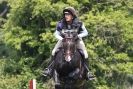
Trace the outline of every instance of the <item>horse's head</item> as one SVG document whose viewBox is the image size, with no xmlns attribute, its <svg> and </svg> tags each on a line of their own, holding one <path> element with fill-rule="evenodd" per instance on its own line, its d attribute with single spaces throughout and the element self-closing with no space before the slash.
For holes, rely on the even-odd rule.
<svg viewBox="0 0 133 89">
<path fill-rule="evenodd" d="M 64 52 L 65 60 L 69 62 L 72 58 L 73 55 L 76 50 L 76 42 L 77 36 L 77 32 L 74 32 L 68 31 L 64 33 L 63 34 L 64 37 L 63 42 L 63 46 Z"/>
</svg>

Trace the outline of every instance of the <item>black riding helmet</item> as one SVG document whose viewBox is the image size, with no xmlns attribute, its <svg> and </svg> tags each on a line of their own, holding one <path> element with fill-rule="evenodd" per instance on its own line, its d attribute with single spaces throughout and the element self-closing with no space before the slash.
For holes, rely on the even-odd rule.
<svg viewBox="0 0 133 89">
<path fill-rule="evenodd" d="M 75 19 L 77 17 L 76 12 L 76 10 L 72 7 L 67 7 L 63 10 L 63 14 L 64 16 L 65 12 L 69 12 Z"/>
</svg>

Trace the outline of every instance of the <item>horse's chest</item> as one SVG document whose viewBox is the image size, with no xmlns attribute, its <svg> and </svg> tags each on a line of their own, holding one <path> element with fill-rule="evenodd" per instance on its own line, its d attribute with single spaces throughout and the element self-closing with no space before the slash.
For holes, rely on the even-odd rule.
<svg viewBox="0 0 133 89">
<path fill-rule="evenodd" d="M 73 58 L 69 61 L 67 61 L 64 59 L 61 65 L 62 68 L 65 68 L 63 67 L 68 68 L 74 68 L 78 67 L 79 63 L 78 61 Z"/>
</svg>

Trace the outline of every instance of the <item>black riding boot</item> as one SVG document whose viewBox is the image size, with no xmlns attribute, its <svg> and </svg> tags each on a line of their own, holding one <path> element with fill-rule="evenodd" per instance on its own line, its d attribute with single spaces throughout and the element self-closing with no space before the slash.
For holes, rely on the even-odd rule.
<svg viewBox="0 0 133 89">
<path fill-rule="evenodd" d="M 86 59 L 84 59 L 83 64 L 85 68 L 87 71 L 86 78 L 87 80 L 91 80 L 94 79 L 94 74 L 93 76 L 88 67 L 89 66 L 87 62 L 88 58 Z"/>
<path fill-rule="evenodd" d="M 53 57 L 52 55 L 51 60 L 47 68 L 44 69 L 43 74 L 45 76 L 50 76 L 51 78 L 54 67 L 54 55 Z"/>
</svg>

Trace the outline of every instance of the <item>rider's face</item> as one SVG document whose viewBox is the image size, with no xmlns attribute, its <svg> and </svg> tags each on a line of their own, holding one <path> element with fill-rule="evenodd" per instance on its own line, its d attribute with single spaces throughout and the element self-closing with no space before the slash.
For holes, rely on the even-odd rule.
<svg viewBox="0 0 133 89">
<path fill-rule="evenodd" d="M 73 16 L 68 12 L 64 14 L 65 16 L 65 20 L 68 22 L 73 20 Z"/>
</svg>

